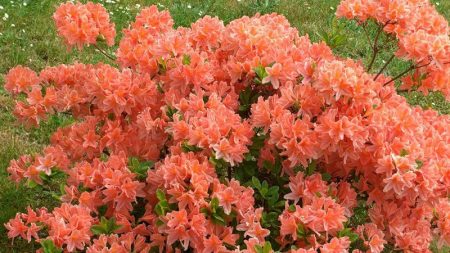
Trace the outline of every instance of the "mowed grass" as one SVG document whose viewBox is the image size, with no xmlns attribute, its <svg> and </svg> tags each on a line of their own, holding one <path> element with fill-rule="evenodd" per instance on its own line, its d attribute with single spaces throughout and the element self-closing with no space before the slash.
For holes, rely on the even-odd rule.
<svg viewBox="0 0 450 253">
<path fill-rule="evenodd" d="M 339 0 L 216 0 L 166 0 L 162 1 L 142 0 L 95 0 L 101 2 L 109 11 L 118 31 L 126 27 L 142 7 L 156 3 L 160 9 L 169 9 L 177 26 L 188 26 L 197 19 L 205 15 L 217 16 L 226 23 L 245 15 L 253 15 L 258 12 L 263 13 L 277 12 L 286 16 L 293 26 L 297 27 L 301 35 L 308 34 L 313 41 L 323 40 L 326 35 L 344 34 L 347 41 L 342 45 L 337 45 L 333 50 L 340 56 L 361 60 L 367 65 L 371 51 L 362 29 L 353 22 L 339 20 L 333 17 Z M 0 87 L 3 85 L 3 74 L 16 65 L 24 65 L 38 71 L 46 66 L 64 63 L 69 64 L 74 62 L 93 63 L 108 60 L 91 48 L 86 48 L 83 52 L 75 51 L 69 52 L 57 37 L 51 16 L 57 5 L 64 1 L 56 0 L 0 0 Z M 4 224 L 18 212 L 24 211 L 27 206 L 36 207 L 45 206 L 51 208 L 58 203 L 48 191 L 27 188 L 25 185 L 17 186 L 9 181 L 6 170 L 10 160 L 18 157 L 23 154 L 32 154 L 40 151 L 49 141 L 49 136 L 59 126 L 70 123 L 70 119 L 63 117 L 53 117 L 36 129 L 26 129 L 17 124 L 12 113 L 15 104 L 12 99 L 4 90 L 0 88 L 0 252 L 34 252 L 39 245 L 29 244 L 17 239 L 13 246 L 7 238 Z M 411 104 L 434 109 L 444 114 L 450 113 L 450 106 L 438 92 L 425 97 L 420 94 L 413 92 L 405 95 Z M 408 64 L 397 59 L 385 72 L 391 75 L 401 72 Z M 450 20 L 450 0 L 435 1 L 439 11 Z M 395 48 L 391 47 L 376 60 L 374 70 L 376 72 L 383 64 L 383 60 L 387 60 Z M 375 28 L 369 32 L 375 34 Z M 109 49 L 113 53 L 115 48 Z"/>
</svg>

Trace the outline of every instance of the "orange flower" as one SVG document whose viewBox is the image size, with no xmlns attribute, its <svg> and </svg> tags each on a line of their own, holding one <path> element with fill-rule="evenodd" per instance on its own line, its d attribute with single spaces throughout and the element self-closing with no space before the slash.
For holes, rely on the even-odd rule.
<svg viewBox="0 0 450 253">
<path fill-rule="evenodd" d="M 17 94 L 21 92 L 26 92 L 30 90 L 35 87 L 37 88 L 40 81 L 36 73 L 27 67 L 23 67 L 19 65 L 9 70 L 8 74 L 5 77 L 5 81 L 4 88 L 12 94 Z"/>
<path fill-rule="evenodd" d="M 111 47 L 114 43 L 115 31 L 114 24 L 110 22 L 108 13 L 102 5 L 89 2 L 86 4 L 66 2 L 60 5 L 57 9 L 53 16 L 55 22 L 57 27 L 58 33 L 65 41 L 69 47 L 76 46 L 80 49 L 86 44 L 96 44 L 98 36 L 101 36 L 105 39 L 107 44 Z"/>
<path fill-rule="evenodd" d="M 263 77 L 262 83 L 271 83 L 274 89 L 278 89 L 280 86 L 280 80 L 281 74 L 283 70 L 282 66 L 280 63 L 276 63 L 271 67 L 266 67 L 265 70 L 267 72 L 268 76 L 264 78 Z"/>
</svg>

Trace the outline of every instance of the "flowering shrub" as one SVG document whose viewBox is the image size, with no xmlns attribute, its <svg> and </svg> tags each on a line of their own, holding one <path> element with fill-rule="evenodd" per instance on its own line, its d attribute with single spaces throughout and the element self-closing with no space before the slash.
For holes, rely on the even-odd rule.
<svg viewBox="0 0 450 253">
<path fill-rule="evenodd" d="M 78 63 L 48 67 L 38 73 L 18 65 L 6 75 L 5 89 L 17 98 L 15 114 L 25 125 L 36 126 L 52 114 L 66 113 L 74 117 L 75 123 L 58 129 L 51 138 L 51 144 L 39 155 L 27 155 L 11 162 L 8 170 L 12 181 L 42 188 L 56 180 L 64 181 L 60 194 L 61 206 L 51 210 L 42 208 L 18 214 L 6 224 L 9 237 L 39 242 L 42 246 L 41 252 L 244 252 L 381 252 L 388 248 L 410 252 L 429 252 L 429 245 L 434 239 L 441 246 L 450 244 L 450 117 L 409 105 L 396 91 L 395 81 L 401 81 L 401 89 L 409 89 L 441 91 L 450 98 L 450 45 L 448 24 L 427 0 L 409 1 L 343 0 L 336 14 L 362 23 L 375 22 L 380 27 L 373 46 L 375 59 L 379 51 L 378 36 L 382 31 L 394 35 L 399 44 L 396 56 L 413 61 L 412 66 L 396 78 L 381 74 L 390 61 L 376 74 L 371 73 L 372 63 L 366 69 L 360 62 L 336 57 L 325 43 L 312 43 L 307 36 L 300 36 L 284 17 L 276 14 L 240 18 L 225 26 L 219 19 L 206 16 L 188 27 L 175 28 L 169 13 L 153 6 L 143 9 L 134 22 L 125 30 L 116 53 L 115 65 Z M 59 34 L 70 48 L 94 45 L 104 38 L 109 46 L 114 44 L 115 30 L 104 8 L 96 4 L 65 3 L 53 14 Z"/>
</svg>

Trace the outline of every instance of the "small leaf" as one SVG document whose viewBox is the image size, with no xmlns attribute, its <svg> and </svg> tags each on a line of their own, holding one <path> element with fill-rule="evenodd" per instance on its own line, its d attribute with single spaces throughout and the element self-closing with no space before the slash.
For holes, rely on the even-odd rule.
<svg viewBox="0 0 450 253">
<path fill-rule="evenodd" d="M 139 179 L 145 179 L 147 175 L 147 171 L 153 167 L 154 166 L 154 162 L 152 161 L 142 161 L 144 162 L 139 161 L 139 159 L 135 157 L 130 157 L 128 162 L 128 166 L 132 172 L 136 174 Z"/>
<path fill-rule="evenodd" d="M 157 189 L 156 194 L 158 200 L 162 201 L 166 199 L 165 194 L 161 189 Z"/>
<path fill-rule="evenodd" d="M 254 247 L 256 252 L 259 253 L 263 253 L 263 247 L 260 245 L 255 245 Z"/>
<path fill-rule="evenodd" d="M 226 224 L 224 218 L 222 217 L 217 213 L 213 213 L 212 216 L 213 219 L 212 219 L 214 223 L 222 225 L 225 225 Z"/>
<path fill-rule="evenodd" d="M 272 252 L 272 248 L 271 243 L 266 241 L 264 245 L 263 246 L 259 245 L 255 245 L 254 248 L 257 253 L 270 253 Z"/>
<path fill-rule="evenodd" d="M 297 227 L 297 236 L 300 238 L 304 238 L 306 236 L 306 232 L 303 224 L 300 223 Z"/>
<path fill-rule="evenodd" d="M 179 111 L 175 108 L 173 108 L 169 106 L 167 108 L 166 114 L 172 121 L 173 119 L 173 115 Z"/>
<path fill-rule="evenodd" d="M 157 204 L 154 209 L 156 214 L 160 216 L 161 216 L 165 215 L 165 211 L 163 207 L 161 205 Z"/>
<path fill-rule="evenodd" d="M 46 253 L 61 253 L 62 251 L 62 250 L 56 247 L 52 240 L 42 240 L 40 243 L 42 247 L 43 252 Z"/>
<path fill-rule="evenodd" d="M 211 200 L 211 204 L 210 202 L 211 206 L 212 212 L 215 213 L 219 206 L 219 200 L 218 198 L 214 198 Z"/>
<path fill-rule="evenodd" d="M 332 177 L 331 174 L 327 173 L 322 173 L 322 180 L 325 181 L 329 182 L 330 181 Z"/>
<path fill-rule="evenodd" d="M 417 168 L 417 169 L 421 169 L 424 163 L 422 163 L 424 162 L 420 160 L 416 160 Z"/>
<path fill-rule="evenodd" d="M 400 152 L 400 156 L 403 157 L 407 156 L 408 155 L 408 151 L 406 149 L 402 149 Z"/>
<path fill-rule="evenodd" d="M 162 75 L 164 75 L 165 74 L 167 70 L 167 66 L 166 62 L 162 57 L 158 62 L 158 73 Z"/>
<path fill-rule="evenodd" d="M 252 184 L 255 188 L 259 190 L 260 188 L 261 190 L 261 184 L 258 178 L 257 178 L 253 176 L 252 179 Z"/>
<path fill-rule="evenodd" d="M 194 145 L 189 145 L 187 141 L 184 141 L 181 145 L 182 151 L 186 153 L 191 152 L 198 152 L 203 150 L 203 148 L 198 147 Z"/>
<path fill-rule="evenodd" d="M 34 181 L 32 180 L 28 180 L 27 183 L 27 187 L 30 188 L 34 188 L 39 185 Z"/>
<path fill-rule="evenodd" d="M 262 188 L 266 188 L 268 191 L 268 186 L 269 186 L 267 181 L 265 179 L 262 183 Z"/>
<path fill-rule="evenodd" d="M 191 61 L 191 56 L 186 54 L 183 55 L 182 64 L 185 65 L 190 65 Z"/>
<path fill-rule="evenodd" d="M 115 233 L 113 232 L 121 228 L 121 225 L 116 224 L 115 219 L 114 217 L 110 219 L 107 222 L 107 228 L 108 234 Z"/>
<path fill-rule="evenodd" d="M 116 224 L 115 219 L 116 218 L 106 219 L 105 217 L 101 217 L 100 223 L 91 227 L 91 231 L 95 234 L 93 235 L 107 234 L 111 234 L 115 231 L 121 227 L 121 225 Z"/>
<path fill-rule="evenodd" d="M 163 94 L 164 92 L 163 88 L 162 87 L 162 83 L 161 82 L 157 82 L 157 89 L 159 93 Z"/>
<path fill-rule="evenodd" d="M 158 219 L 156 222 L 156 226 L 159 226 L 157 227 L 164 225 L 164 222 L 162 220 Z"/>
<path fill-rule="evenodd" d="M 359 237 L 358 234 L 357 234 L 354 232 L 349 228 L 344 228 L 344 229 L 338 232 L 338 237 L 343 237 L 347 236 L 351 242 L 355 242 Z"/>
<path fill-rule="evenodd" d="M 260 65 L 258 65 L 254 70 L 254 71 L 259 79 L 260 80 L 262 80 L 269 75 L 268 74 L 266 71 L 264 66 Z"/>
<path fill-rule="evenodd" d="M 306 170 L 306 175 L 309 176 L 313 174 L 316 169 L 317 165 L 316 161 L 314 160 L 312 160 L 310 164 L 308 166 Z"/>
<path fill-rule="evenodd" d="M 272 247 L 270 242 L 266 241 L 264 245 L 263 252 L 264 253 L 271 253 L 272 251 Z"/>
<path fill-rule="evenodd" d="M 106 234 L 106 229 L 100 225 L 93 225 L 91 228 L 91 230 L 95 236 L 96 235 Z"/>
</svg>

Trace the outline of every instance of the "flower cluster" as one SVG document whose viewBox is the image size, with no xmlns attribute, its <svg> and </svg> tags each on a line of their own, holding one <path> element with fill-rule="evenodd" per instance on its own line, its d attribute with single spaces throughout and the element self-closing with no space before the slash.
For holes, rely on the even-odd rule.
<svg viewBox="0 0 450 253">
<path fill-rule="evenodd" d="M 95 4 L 91 2 L 86 4 L 67 2 L 68 3 L 61 4 L 56 11 L 53 16 L 59 34 L 65 41 L 69 47 L 77 46 L 80 50 L 84 45 L 95 44 L 99 36 L 106 41 L 106 43 L 110 46 L 114 45 L 114 40 L 116 33 L 114 24 L 110 22 L 109 14 L 101 4 Z"/>
<path fill-rule="evenodd" d="M 395 55 L 404 59 L 413 61 L 415 70 L 412 77 L 406 77 L 402 84 L 402 88 L 406 89 L 410 89 L 414 86 L 419 86 L 417 89 L 427 94 L 429 90 L 440 91 L 450 100 L 450 41 L 449 37 L 450 29 L 447 22 L 444 17 L 440 15 L 432 4 L 427 0 L 412 1 L 404 0 L 385 1 L 371 0 L 343 0 L 339 6 L 336 15 L 350 19 L 356 19 L 362 22 L 372 19 L 379 23 L 384 31 L 394 35 L 398 40 L 398 50 Z"/>
<path fill-rule="evenodd" d="M 72 205 L 64 202 L 61 206 L 56 208 L 50 213 L 43 207 L 36 212 L 29 208 L 27 214 L 17 214 L 15 218 L 10 221 L 6 226 L 9 231 L 7 236 L 12 237 L 20 236 L 30 242 L 32 238 L 39 239 L 38 233 L 42 230 L 47 229 L 48 237 L 56 246 L 60 247 L 64 246 L 70 252 L 84 249 L 86 244 L 89 243 L 92 235 L 91 226 L 96 223 L 96 219 L 91 216 L 89 209 L 76 205 Z"/>
<path fill-rule="evenodd" d="M 38 73 L 19 65 L 6 75 L 5 89 L 17 98 L 15 114 L 25 124 L 35 126 L 50 115 L 70 114 L 75 122 L 60 128 L 52 135 L 50 145 L 39 155 L 26 155 L 12 161 L 8 169 L 12 181 L 44 187 L 57 177 L 65 183 L 60 195 L 61 206 L 50 212 L 44 208 L 17 215 L 5 225 L 11 238 L 19 237 L 40 242 L 44 250 L 55 248 L 67 251 L 106 252 L 264 252 L 381 252 L 388 246 L 408 252 L 426 252 L 435 238 L 440 246 L 450 243 L 449 191 L 450 187 L 450 116 L 411 106 L 395 90 L 390 77 L 368 73 L 360 62 L 336 57 L 325 43 L 312 43 L 307 36 L 300 36 L 284 17 L 274 14 L 240 18 L 225 25 L 219 19 L 205 16 L 188 27 L 175 28 L 169 13 L 152 6 L 142 10 L 131 25 L 127 28 L 116 52 L 118 68 L 102 63 L 94 65 L 78 63 L 48 67 Z M 357 1 L 344 0 L 339 8 L 339 15 L 364 21 L 371 18 L 386 24 L 385 31 L 397 35 L 401 46 L 397 55 L 428 66 L 419 68 L 424 91 L 430 89 L 448 92 L 448 30 L 446 22 L 426 1 Z M 111 39 L 109 22 L 99 5 L 66 3 L 59 6 L 55 18 L 61 34 L 69 45 L 93 44 L 99 34 Z M 417 34 L 441 39 L 434 44 L 422 41 L 424 48 L 405 42 Z M 412 79 L 405 78 L 402 83 L 406 88 Z M 79 34 L 92 36 L 92 40 Z M 441 83 L 426 78 L 439 79 Z"/>
<path fill-rule="evenodd" d="M 356 205 L 356 193 L 347 182 L 343 182 L 338 185 L 328 185 L 322 179 L 320 174 L 315 174 L 305 178 L 303 173 L 299 172 L 296 176 L 291 176 L 289 186 L 291 192 L 285 196 L 285 199 L 294 201 L 293 205 L 287 206 L 279 218 L 281 223 L 280 232 L 283 244 L 295 242 L 297 246 L 304 247 L 308 245 L 315 249 L 322 247 L 322 252 L 330 235 L 336 236 L 338 232 L 344 229 L 344 224 L 352 214 L 352 210 Z M 340 242 L 344 249 L 348 249 L 349 243 L 345 240 Z M 325 243 L 321 242 L 323 239 Z"/>
<path fill-rule="evenodd" d="M 227 108 L 220 100 L 215 93 L 208 97 L 208 101 L 204 104 L 204 97 L 201 93 L 197 95 L 192 95 L 187 99 L 183 99 L 175 107 L 178 111 L 169 129 L 173 137 L 174 141 L 186 141 L 185 145 L 195 146 L 201 149 L 205 149 L 206 154 L 210 156 L 212 151 L 215 155 L 215 158 L 224 160 L 232 165 L 242 162 L 244 154 L 248 152 L 247 146 L 251 144 L 251 139 L 254 133 L 249 123 L 242 120 L 240 116 L 234 112 L 231 108 Z"/>
<path fill-rule="evenodd" d="M 266 229 L 262 228 L 260 223 L 262 208 L 255 209 L 252 189 L 240 185 L 239 181 L 233 180 L 220 184 L 214 169 L 205 156 L 190 152 L 168 157 L 152 171 L 148 173 L 147 181 L 150 193 L 155 193 L 159 203 L 155 203 L 155 195 L 150 195 L 149 203 L 154 203 L 154 207 L 163 214 L 159 217 L 155 216 L 151 208 L 147 209 L 145 220 L 152 223 L 155 233 L 151 237 L 153 242 L 151 246 L 157 246 L 161 251 L 179 240 L 184 251 L 191 248 L 198 252 L 221 252 L 226 251 L 226 245 L 235 246 L 240 236 L 237 231 L 243 231 L 245 241 L 249 240 L 254 243 L 265 243 L 264 239 L 270 232 Z M 163 200 L 168 202 L 168 207 L 161 205 Z M 237 223 L 236 227 L 232 226 L 233 221 Z"/>
</svg>

